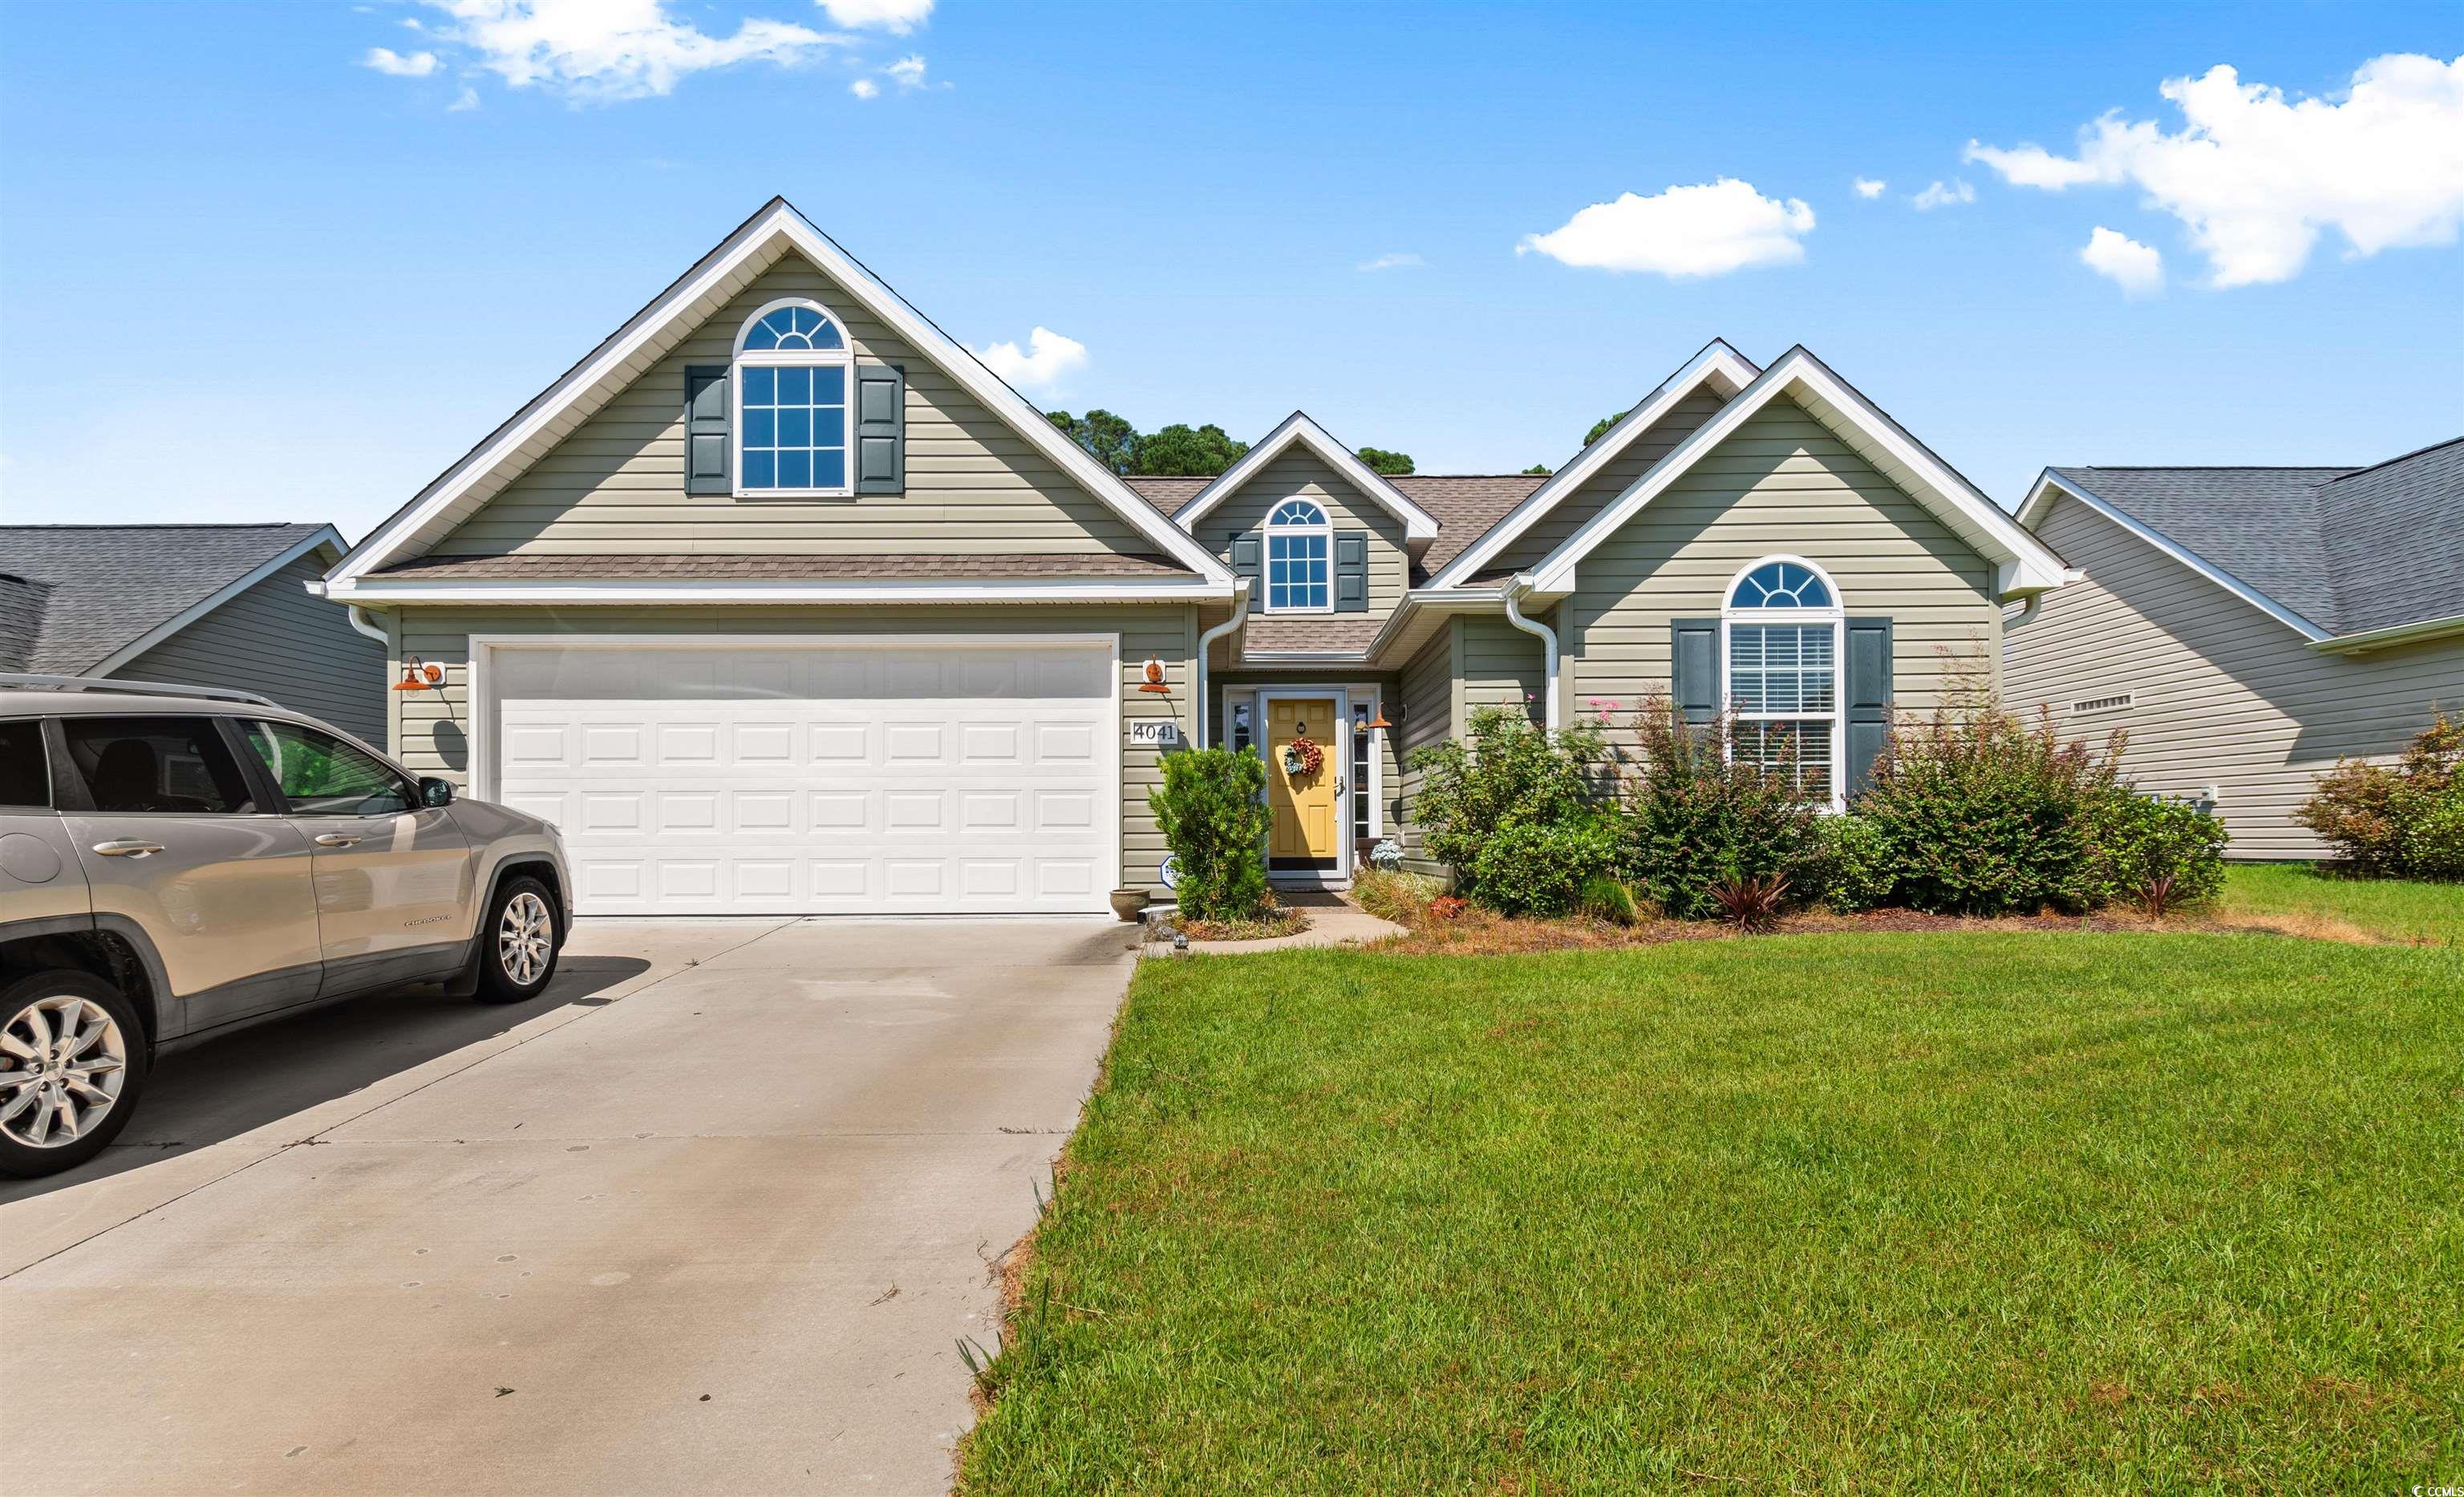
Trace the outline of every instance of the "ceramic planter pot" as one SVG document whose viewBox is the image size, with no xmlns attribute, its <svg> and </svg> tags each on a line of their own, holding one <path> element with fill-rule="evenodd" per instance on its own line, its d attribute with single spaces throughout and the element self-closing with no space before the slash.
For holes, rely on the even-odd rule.
<svg viewBox="0 0 2464 1497">
<path fill-rule="evenodd" d="M 1133 888 L 1120 888 L 1111 892 L 1110 902 L 1117 917 L 1125 922 L 1135 922 L 1148 900 L 1148 896 L 1144 890 Z"/>
</svg>

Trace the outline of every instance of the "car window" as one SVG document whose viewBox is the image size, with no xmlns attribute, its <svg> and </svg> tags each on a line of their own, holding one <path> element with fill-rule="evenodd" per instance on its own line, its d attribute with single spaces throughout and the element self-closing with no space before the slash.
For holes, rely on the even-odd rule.
<svg viewBox="0 0 2464 1497">
<path fill-rule="evenodd" d="M 243 724 L 244 736 L 275 778 L 293 814 L 310 815 L 374 815 L 401 814 L 417 807 L 416 789 L 380 759 L 331 734 L 286 722 L 250 721 Z"/>
<path fill-rule="evenodd" d="M 210 716 L 115 717 L 71 715 L 61 719 L 70 760 L 99 812 L 112 814 L 243 814 L 256 810 L 247 782 Z"/>
<path fill-rule="evenodd" d="M 0 808 L 49 808 L 51 801 L 47 758 L 40 719 L 0 720 Z"/>
</svg>

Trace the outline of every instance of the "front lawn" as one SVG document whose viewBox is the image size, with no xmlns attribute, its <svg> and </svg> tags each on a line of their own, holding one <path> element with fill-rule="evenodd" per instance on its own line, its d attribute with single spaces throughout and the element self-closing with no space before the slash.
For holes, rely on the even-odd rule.
<svg viewBox="0 0 2464 1497">
<path fill-rule="evenodd" d="M 996 1402 L 963 1450 L 961 1488 L 973 1494 L 1104 1490 L 1552 1492 L 1814 1487 L 2400 1489 L 2464 1472 L 2464 959 L 2448 950 L 2207 934 L 1826 934 L 1485 959 L 1314 950 L 1145 963 L 1024 1277 L 1014 1342 L 995 1369 Z"/>
<path fill-rule="evenodd" d="M 2321 872 L 2309 864 L 2244 864 L 2228 866 L 2226 887 L 2217 906 L 2220 917 L 2229 920 L 2256 918 L 2300 922 L 2343 922 L 2382 939 L 2464 944 L 2464 884 L 2343 878 Z"/>
</svg>

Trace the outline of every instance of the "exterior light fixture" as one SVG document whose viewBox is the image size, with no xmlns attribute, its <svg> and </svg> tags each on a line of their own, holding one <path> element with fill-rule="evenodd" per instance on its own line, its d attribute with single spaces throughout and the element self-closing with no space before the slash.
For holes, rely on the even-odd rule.
<svg viewBox="0 0 2464 1497">
<path fill-rule="evenodd" d="M 1169 695 L 1170 687 L 1166 683 L 1164 666 L 1158 658 L 1150 656 L 1143 668 L 1143 681 L 1138 690 L 1143 693 Z"/>
<path fill-rule="evenodd" d="M 417 656 L 410 656 L 406 661 L 402 679 L 392 683 L 391 689 L 397 691 L 412 691 L 442 686 L 445 679 L 445 671 L 441 665 L 422 662 Z"/>
</svg>

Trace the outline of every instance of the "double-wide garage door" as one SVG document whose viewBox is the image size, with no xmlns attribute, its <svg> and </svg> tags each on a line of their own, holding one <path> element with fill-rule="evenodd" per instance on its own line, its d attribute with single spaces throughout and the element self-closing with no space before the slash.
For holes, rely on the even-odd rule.
<svg viewBox="0 0 2464 1497">
<path fill-rule="evenodd" d="M 576 911 L 586 914 L 1061 913 L 1103 910 L 1118 860 L 1118 676 L 1113 640 L 1093 641 L 881 640 L 695 645 L 631 643 L 494 644 L 484 647 L 484 697 L 494 724 L 497 799 L 559 823 L 574 872 Z"/>
</svg>

